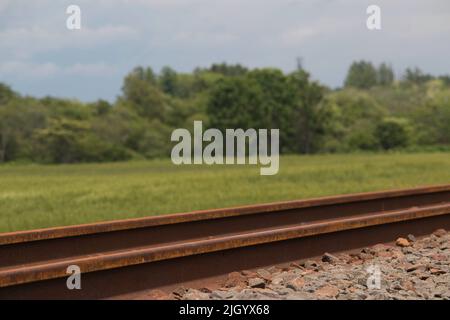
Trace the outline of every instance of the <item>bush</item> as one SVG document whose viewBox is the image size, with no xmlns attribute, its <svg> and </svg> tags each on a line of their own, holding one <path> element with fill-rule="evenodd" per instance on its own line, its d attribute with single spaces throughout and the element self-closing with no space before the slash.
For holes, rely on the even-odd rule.
<svg viewBox="0 0 450 320">
<path fill-rule="evenodd" d="M 406 147 L 410 144 L 410 131 L 409 124 L 408 120 L 400 118 L 385 118 L 382 122 L 377 125 L 375 132 L 375 137 L 378 139 L 379 143 L 383 149 L 387 150 Z"/>
</svg>

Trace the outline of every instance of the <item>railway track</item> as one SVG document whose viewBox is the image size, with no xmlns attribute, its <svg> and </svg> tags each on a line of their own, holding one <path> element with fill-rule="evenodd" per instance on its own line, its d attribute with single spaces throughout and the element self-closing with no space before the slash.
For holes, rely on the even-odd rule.
<svg viewBox="0 0 450 320">
<path fill-rule="evenodd" d="M 251 269 L 292 262 L 321 255 L 325 252 L 334 252 L 351 250 L 385 242 L 410 233 L 420 236 L 428 234 L 439 228 L 450 229 L 450 185 L 339 196 L 189 213 L 48 229 L 0 234 L 0 299 L 87 299 L 134 298 L 149 290 L 156 289 L 168 290 L 180 285 L 199 286 L 204 282 L 237 270 Z M 76 264 L 81 269 L 82 290 L 67 290 L 67 267 Z"/>
</svg>

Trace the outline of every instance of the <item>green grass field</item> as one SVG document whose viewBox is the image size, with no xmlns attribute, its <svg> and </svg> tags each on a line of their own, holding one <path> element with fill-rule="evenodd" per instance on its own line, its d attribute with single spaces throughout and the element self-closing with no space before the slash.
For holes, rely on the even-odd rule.
<svg viewBox="0 0 450 320">
<path fill-rule="evenodd" d="M 190 211 L 194 210 L 307 198 L 321 196 L 426 185 L 450 183 L 450 153 L 436 153 L 431 154 L 349 155 L 287 156 L 281 158 L 279 175 L 273 176 L 260 176 L 258 166 L 173 166 L 169 160 L 142 162 L 50 166 L 36 165 L 0 165 L 0 232 L 86 223 L 98 221 L 147 216 Z"/>
</svg>

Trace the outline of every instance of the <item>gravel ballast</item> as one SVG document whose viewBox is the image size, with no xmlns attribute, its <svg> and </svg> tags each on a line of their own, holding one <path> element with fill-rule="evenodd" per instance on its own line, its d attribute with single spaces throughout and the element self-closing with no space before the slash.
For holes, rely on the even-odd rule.
<svg viewBox="0 0 450 320">
<path fill-rule="evenodd" d="M 294 263 L 286 267 L 272 267 L 255 271 L 231 272 L 218 290 L 212 290 L 205 288 L 199 290 L 181 287 L 165 298 L 185 300 L 264 300 L 268 299 L 309 300 L 313 299 L 362 300 L 377 300 L 440 299 L 450 300 L 450 233 L 441 229 L 424 238 L 416 239 L 413 235 L 397 239 L 393 245 L 387 245 L 381 244 L 352 253 L 333 254 L 325 253 L 321 259 L 304 261 L 300 263 Z"/>
</svg>

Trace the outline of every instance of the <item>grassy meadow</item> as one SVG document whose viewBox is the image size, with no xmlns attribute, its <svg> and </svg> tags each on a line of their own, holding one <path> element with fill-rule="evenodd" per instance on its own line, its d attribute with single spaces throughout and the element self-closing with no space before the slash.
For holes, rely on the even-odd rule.
<svg viewBox="0 0 450 320">
<path fill-rule="evenodd" d="M 259 166 L 175 166 L 168 160 L 103 164 L 57 165 L 0 165 L 0 232 L 4 232 L 130 218 L 240 205 L 299 199 L 329 195 L 438 184 L 450 183 L 450 153 L 435 153 L 430 154 L 370 154 L 348 155 L 285 156 L 280 159 L 280 172 L 275 176 L 260 176 Z"/>
</svg>

